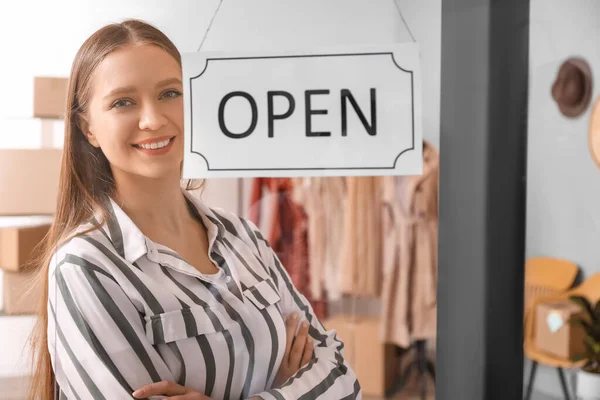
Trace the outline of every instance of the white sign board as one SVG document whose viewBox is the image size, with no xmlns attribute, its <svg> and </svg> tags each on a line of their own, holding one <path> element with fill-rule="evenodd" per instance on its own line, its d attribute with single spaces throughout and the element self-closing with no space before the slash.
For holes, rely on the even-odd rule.
<svg viewBox="0 0 600 400">
<path fill-rule="evenodd" d="M 419 175 L 422 171 L 421 79 L 418 46 L 412 43 L 383 46 L 366 46 L 283 53 L 212 53 L 204 52 L 183 54 L 185 132 L 183 178 L 334 176 Z"/>
</svg>

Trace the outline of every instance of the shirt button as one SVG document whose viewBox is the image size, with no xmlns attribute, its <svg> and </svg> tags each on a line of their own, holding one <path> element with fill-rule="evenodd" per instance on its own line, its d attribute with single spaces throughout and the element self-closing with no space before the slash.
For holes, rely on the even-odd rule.
<svg viewBox="0 0 600 400">
<path fill-rule="evenodd" d="M 230 276 L 228 276 L 225 278 L 225 282 L 227 283 L 230 283 L 232 279 Z"/>
</svg>

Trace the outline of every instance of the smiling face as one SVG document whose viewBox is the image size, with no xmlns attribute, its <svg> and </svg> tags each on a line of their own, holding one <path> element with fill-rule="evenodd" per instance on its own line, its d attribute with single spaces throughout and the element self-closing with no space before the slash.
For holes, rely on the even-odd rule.
<svg viewBox="0 0 600 400">
<path fill-rule="evenodd" d="M 149 178 L 167 178 L 180 179 L 181 163 L 183 159 L 183 131 L 182 70 L 177 60 L 158 46 L 145 44 L 127 46 L 111 53 L 97 66 L 91 78 L 91 91 L 89 105 L 82 128 L 89 142 L 95 147 L 100 147 L 109 162 L 115 179 L 119 182 L 119 175 L 125 174 Z"/>
</svg>

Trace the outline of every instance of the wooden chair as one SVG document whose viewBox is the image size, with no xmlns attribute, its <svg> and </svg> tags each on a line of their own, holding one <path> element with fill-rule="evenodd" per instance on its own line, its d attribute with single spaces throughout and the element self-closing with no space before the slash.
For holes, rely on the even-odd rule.
<svg viewBox="0 0 600 400">
<path fill-rule="evenodd" d="M 538 363 L 556 367 L 566 399 L 569 399 L 563 368 L 573 366 L 567 359 L 558 361 L 552 357 L 536 350 L 534 344 L 534 334 L 535 312 L 537 304 L 549 299 L 568 298 L 568 289 L 572 287 L 578 273 L 578 266 L 570 261 L 560 259 L 544 257 L 535 257 L 527 260 L 525 268 L 524 329 L 524 355 L 532 361 L 525 399 L 530 400 Z"/>
</svg>

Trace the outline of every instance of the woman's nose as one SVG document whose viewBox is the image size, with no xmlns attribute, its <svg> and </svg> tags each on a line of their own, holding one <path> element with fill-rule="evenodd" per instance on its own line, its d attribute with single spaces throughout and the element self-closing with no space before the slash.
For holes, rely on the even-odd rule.
<svg viewBox="0 0 600 400">
<path fill-rule="evenodd" d="M 140 119 L 139 126 L 141 130 L 157 130 L 166 125 L 168 120 L 164 114 L 161 110 L 159 105 L 155 103 L 146 103 L 142 108 Z"/>
</svg>

